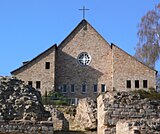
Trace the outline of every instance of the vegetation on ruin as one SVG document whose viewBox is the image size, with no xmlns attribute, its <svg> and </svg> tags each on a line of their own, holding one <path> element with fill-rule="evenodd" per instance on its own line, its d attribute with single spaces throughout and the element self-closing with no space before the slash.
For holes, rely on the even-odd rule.
<svg viewBox="0 0 160 134">
<path fill-rule="evenodd" d="M 143 99 L 147 98 L 153 100 L 160 100 L 160 93 L 158 92 L 153 88 L 149 88 L 148 90 L 140 89 L 141 90 L 136 90 L 132 91 L 132 93 L 137 95 L 138 94 L 139 94 L 141 99 Z"/>
<path fill-rule="evenodd" d="M 65 96 L 58 92 L 51 92 L 47 93 L 47 91 L 45 91 L 45 95 L 43 96 L 42 97 L 42 101 L 44 105 L 69 105 L 70 101 L 70 100 L 65 97 Z"/>
</svg>

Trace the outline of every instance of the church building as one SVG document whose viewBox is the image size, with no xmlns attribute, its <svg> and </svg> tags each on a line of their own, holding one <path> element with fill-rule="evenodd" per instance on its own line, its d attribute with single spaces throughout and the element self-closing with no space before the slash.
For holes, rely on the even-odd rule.
<svg viewBox="0 0 160 134">
<path fill-rule="evenodd" d="M 105 92 L 109 90 L 125 90 L 129 91 L 137 89 L 141 89 L 156 88 L 156 71 L 151 68 L 140 62 L 117 46 L 113 43 L 109 44 L 84 18 L 67 37 L 58 45 L 54 45 L 28 62 L 24 62 L 22 66 L 15 70 L 11 72 L 12 75 L 24 81 L 38 90 L 40 90 L 41 94 L 44 95 L 46 91 L 55 91 L 59 92 L 63 94 L 71 99 L 89 97 L 96 98 L 98 94 Z"/>
</svg>

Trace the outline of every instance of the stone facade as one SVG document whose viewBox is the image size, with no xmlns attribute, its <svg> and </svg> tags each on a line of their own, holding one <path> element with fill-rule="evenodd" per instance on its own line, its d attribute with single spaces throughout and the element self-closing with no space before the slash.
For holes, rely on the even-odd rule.
<svg viewBox="0 0 160 134">
<path fill-rule="evenodd" d="M 123 90 L 130 90 L 126 88 L 127 82 L 126 84 L 127 80 L 130 80 L 131 82 L 131 88 L 129 89 L 136 89 L 135 86 L 135 80 L 138 80 L 139 82 L 139 88 L 141 89 L 152 88 L 156 88 L 156 71 L 154 71 L 150 68 L 142 63 L 138 61 L 128 54 L 121 49 L 116 46 L 113 44 L 112 43 L 113 61 L 113 87 L 118 90 L 122 91 Z M 143 80 L 147 80 L 148 82 L 148 84 L 146 88 L 143 87 Z"/>
<path fill-rule="evenodd" d="M 131 56 L 119 48 L 115 45 L 111 44 L 111 45 L 106 41 L 101 36 L 86 20 L 82 20 L 74 30 L 62 41 L 58 47 L 54 46 L 49 49 L 35 58 L 18 69 L 12 72 L 11 73 L 20 79 L 24 80 L 25 82 L 32 81 L 34 88 L 37 80 L 41 82 L 40 90 L 43 96 L 46 91 L 55 90 L 62 93 L 66 96 L 72 99 L 90 97 L 95 100 L 98 94 L 107 90 L 117 89 L 122 90 L 130 90 L 135 89 L 135 80 L 139 81 L 138 82 L 138 88 L 144 88 L 144 79 L 148 89 L 150 87 L 156 88 L 155 81 L 156 71 L 148 67 L 141 63 Z M 85 63 L 86 58 L 90 57 L 90 64 L 86 66 L 80 65 L 77 60 L 80 54 L 85 53 L 89 54 L 87 56 L 82 58 L 80 62 Z M 50 69 L 45 69 L 45 65 L 46 61 L 50 63 Z M 130 88 L 126 88 L 127 80 L 130 81 L 131 86 Z"/>
<path fill-rule="evenodd" d="M 102 91 L 100 91 L 101 87 L 101 83 L 106 85 L 106 89 L 111 89 L 112 87 L 112 81 L 111 77 L 112 67 L 112 57 L 111 59 L 112 54 L 110 45 L 86 22 L 84 20 L 81 25 L 77 27 L 75 31 L 73 31 L 72 36 L 70 36 L 63 41 L 60 45 L 57 50 L 56 75 L 57 79 L 56 80 L 56 84 L 57 86 L 61 86 L 63 89 L 63 84 L 67 84 L 68 91 L 64 94 L 67 96 L 72 96 L 74 99 L 75 97 L 82 98 L 87 97 L 96 98 L 97 94 L 97 93 Z M 83 67 L 82 66 L 78 64 L 77 59 L 78 55 L 83 52 L 86 52 L 92 57 L 91 62 L 89 66 Z M 75 93 L 70 93 L 70 88 L 71 84 L 75 84 Z M 82 93 L 82 84 L 86 84 L 87 85 L 87 89 L 86 93 Z M 98 92 L 94 93 L 93 90 L 93 86 L 94 84 L 98 85 L 98 87 L 99 91 Z M 60 90 L 62 90 L 61 87 Z"/>
<path fill-rule="evenodd" d="M 29 81 L 32 82 L 32 86 L 39 90 L 43 96 L 45 93 L 45 91 L 52 91 L 54 87 L 55 75 L 55 53 L 56 45 L 55 45 L 53 46 L 27 63 L 26 63 L 21 67 L 16 70 L 15 70 L 12 72 L 11 73 L 19 79 L 23 80 L 27 85 Z M 46 62 L 49 62 L 50 64 L 50 69 L 46 69 L 45 67 Z M 36 82 L 40 82 L 40 86 L 38 89 L 36 86 Z"/>
<path fill-rule="evenodd" d="M 123 134 L 127 133 L 127 134 L 132 134 L 127 132 L 131 132 L 134 131 L 135 129 L 131 130 L 131 126 L 127 128 L 126 124 L 121 122 L 123 120 L 126 120 L 131 123 L 132 121 L 135 122 L 136 119 L 137 122 L 140 122 L 140 125 L 139 126 L 137 126 L 137 129 L 140 130 L 140 132 L 142 132 L 141 129 L 143 129 L 144 126 L 146 127 L 146 130 L 152 129 L 150 131 L 151 132 L 155 130 L 157 134 L 160 133 L 160 129 L 159 128 L 160 127 L 160 120 L 156 120 L 160 118 L 160 101 L 145 99 L 140 97 L 140 95 L 139 94 L 130 93 L 130 92 L 116 92 L 115 90 L 114 92 L 107 92 L 106 94 L 99 95 L 97 99 L 97 119 L 98 119 L 98 134 L 121 134 L 122 132 L 125 132 Z M 149 123 L 149 120 L 151 120 L 151 122 L 150 123 L 155 122 L 156 130 L 154 129 L 154 126 L 151 128 L 149 127 L 149 124 L 145 126 L 145 122 L 147 122 Z M 123 125 L 126 126 L 126 127 L 122 130 L 122 127 L 120 131 L 119 125 L 123 126 Z M 133 124 L 132 127 L 134 127 L 134 123 L 132 123 Z M 120 122 L 118 126 L 117 123 Z M 140 120 L 144 120 L 144 124 L 143 121 Z M 117 128 L 116 128 L 116 125 L 117 125 Z M 118 130 L 115 130 L 118 129 Z M 117 133 L 120 132 L 120 133 Z M 143 133 L 146 134 L 146 133 Z"/>
</svg>

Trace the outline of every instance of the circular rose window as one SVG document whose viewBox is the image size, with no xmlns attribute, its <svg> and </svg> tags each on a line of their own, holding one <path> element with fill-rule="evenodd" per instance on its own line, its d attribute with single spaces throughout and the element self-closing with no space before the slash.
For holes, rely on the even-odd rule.
<svg viewBox="0 0 160 134">
<path fill-rule="evenodd" d="M 84 52 L 83 52 L 79 54 L 77 59 L 79 64 L 83 66 L 89 65 L 91 61 L 91 57 L 88 53 Z"/>
</svg>

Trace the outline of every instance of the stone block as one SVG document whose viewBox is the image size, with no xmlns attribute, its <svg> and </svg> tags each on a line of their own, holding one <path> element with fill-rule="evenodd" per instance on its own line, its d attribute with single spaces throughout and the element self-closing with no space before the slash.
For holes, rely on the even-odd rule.
<svg viewBox="0 0 160 134">
<path fill-rule="evenodd" d="M 145 113 L 145 110 L 144 109 L 140 109 L 140 113 L 143 114 Z"/>
<path fill-rule="evenodd" d="M 121 113 L 117 110 L 115 111 L 113 111 L 114 116 L 115 115 L 119 115 Z"/>
<path fill-rule="evenodd" d="M 118 108 L 119 106 L 119 104 L 113 104 L 112 108 L 113 107 L 114 108 Z"/>
</svg>

